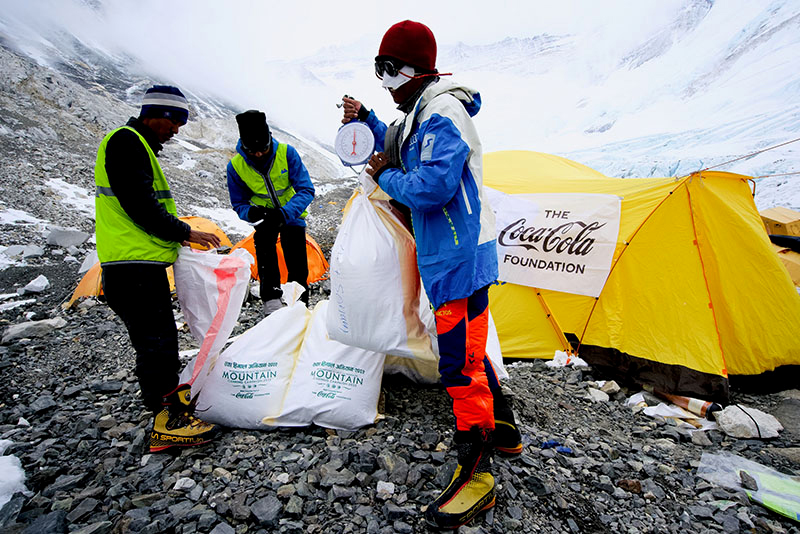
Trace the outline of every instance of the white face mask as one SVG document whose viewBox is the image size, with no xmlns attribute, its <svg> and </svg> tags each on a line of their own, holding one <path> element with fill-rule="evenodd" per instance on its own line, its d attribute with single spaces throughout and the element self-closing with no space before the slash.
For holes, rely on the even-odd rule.
<svg viewBox="0 0 800 534">
<path fill-rule="evenodd" d="M 384 74 L 382 81 L 382 87 L 386 89 L 391 89 L 395 90 L 412 79 L 415 74 L 415 69 L 405 64 L 399 71 L 396 76 L 388 76 Z"/>
</svg>

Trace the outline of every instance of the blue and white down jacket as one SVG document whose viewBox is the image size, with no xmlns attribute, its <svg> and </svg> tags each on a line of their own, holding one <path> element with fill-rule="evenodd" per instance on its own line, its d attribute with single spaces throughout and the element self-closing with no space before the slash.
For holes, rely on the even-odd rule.
<svg viewBox="0 0 800 534">
<path fill-rule="evenodd" d="M 480 110 L 480 93 L 447 80 L 440 79 L 426 88 L 409 114 L 395 122 L 399 127 L 398 143 L 402 167 L 386 169 L 379 175 L 379 185 L 390 196 L 410 208 L 416 242 L 419 271 L 430 302 L 436 308 L 449 301 L 468 297 L 475 291 L 495 281 L 498 274 L 495 217 L 483 194 L 482 173 L 482 147 L 471 118 Z M 372 130 L 378 147 L 383 147 L 387 128 L 371 110 L 366 121 Z"/>
</svg>

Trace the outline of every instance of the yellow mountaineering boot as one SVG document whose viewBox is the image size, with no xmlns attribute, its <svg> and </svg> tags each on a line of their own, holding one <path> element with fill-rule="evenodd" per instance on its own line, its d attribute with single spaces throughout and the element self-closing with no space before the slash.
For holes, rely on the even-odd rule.
<svg viewBox="0 0 800 534">
<path fill-rule="evenodd" d="M 454 442 L 458 457 L 458 463 L 451 481 L 445 490 L 430 504 L 425 512 L 425 520 L 429 526 L 442 529 L 455 529 L 469 522 L 482 511 L 495 505 L 495 482 L 490 470 L 493 448 L 491 442 L 491 431 L 474 428 L 469 431 L 455 431 Z"/>
<path fill-rule="evenodd" d="M 514 414 L 501 390 L 492 390 L 494 408 L 495 428 L 493 435 L 493 442 L 495 450 L 500 454 L 506 456 L 518 456 L 523 450 L 523 446 L 520 432 L 515 420 Z"/>
<path fill-rule="evenodd" d="M 155 417 L 149 443 L 149 451 L 152 453 L 164 451 L 172 447 L 188 447 L 206 444 L 220 433 L 220 427 L 204 422 L 193 415 L 195 406 L 195 402 L 191 400 L 191 386 L 187 384 L 182 384 L 164 398 L 164 407 Z"/>
</svg>

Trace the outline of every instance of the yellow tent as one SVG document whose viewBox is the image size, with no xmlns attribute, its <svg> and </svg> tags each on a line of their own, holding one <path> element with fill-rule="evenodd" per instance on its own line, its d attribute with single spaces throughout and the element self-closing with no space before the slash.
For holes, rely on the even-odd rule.
<svg viewBox="0 0 800 534">
<path fill-rule="evenodd" d="M 786 269 L 772 249 L 752 197 L 747 176 L 721 172 L 704 172 L 681 178 L 615 179 L 568 160 L 536 152 L 510 151 L 484 155 L 484 185 L 514 197 L 536 202 L 536 195 L 556 193 L 602 195 L 619 198 L 618 235 L 609 252 L 610 269 L 597 297 L 503 282 L 490 288 L 490 305 L 505 358 L 552 358 L 557 350 L 574 351 L 594 367 L 635 383 L 652 385 L 665 391 L 724 401 L 728 399 L 729 379 L 770 375 L 783 378 L 800 374 L 800 298 Z M 505 207 L 492 204 L 498 215 Z M 782 373 L 768 373 L 780 368 Z"/>
</svg>

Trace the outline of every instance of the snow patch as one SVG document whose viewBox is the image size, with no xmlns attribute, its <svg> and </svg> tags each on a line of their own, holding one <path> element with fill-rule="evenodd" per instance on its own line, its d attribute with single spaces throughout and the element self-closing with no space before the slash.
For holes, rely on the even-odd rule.
<svg viewBox="0 0 800 534">
<path fill-rule="evenodd" d="M 60 179 L 49 179 L 46 183 L 57 193 L 61 196 L 61 202 L 74 210 L 85 214 L 94 219 L 95 211 L 94 195 L 89 193 L 82 187 L 68 183 Z"/>
<path fill-rule="evenodd" d="M 184 148 L 194 152 L 198 152 L 202 149 L 201 148 L 189 142 L 179 138 L 173 136 L 172 140 L 174 141 Z"/>
<path fill-rule="evenodd" d="M 21 466 L 20 459 L 12 455 L 0 456 L 0 509 L 6 504 L 16 492 L 28 493 L 24 483 L 25 479 L 25 473 Z M 9 440 L 0 440 L 0 455 L 4 454 L 6 449 L 13 443 Z"/>
<path fill-rule="evenodd" d="M 187 170 L 187 171 L 192 169 L 197 165 L 197 161 L 184 153 L 182 162 L 176 167 L 183 170 Z"/>
<path fill-rule="evenodd" d="M 11 208 L 0 210 L 0 224 L 21 225 L 44 223 L 44 221 L 33 216 L 23 211 Z"/>
</svg>

